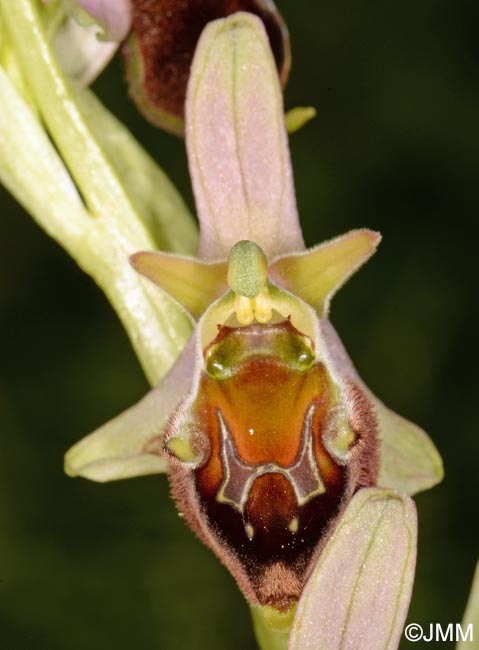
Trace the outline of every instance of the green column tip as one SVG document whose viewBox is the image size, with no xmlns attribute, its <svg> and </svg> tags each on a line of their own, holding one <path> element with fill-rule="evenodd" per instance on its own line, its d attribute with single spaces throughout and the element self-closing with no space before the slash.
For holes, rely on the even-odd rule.
<svg viewBox="0 0 479 650">
<path fill-rule="evenodd" d="M 252 241 L 243 240 L 236 243 L 232 248 L 229 254 L 228 261 L 228 271 L 227 278 L 228 284 L 232 291 L 238 295 L 251 299 L 256 298 L 265 287 L 267 283 L 268 277 L 267 260 L 261 248 Z"/>
</svg>

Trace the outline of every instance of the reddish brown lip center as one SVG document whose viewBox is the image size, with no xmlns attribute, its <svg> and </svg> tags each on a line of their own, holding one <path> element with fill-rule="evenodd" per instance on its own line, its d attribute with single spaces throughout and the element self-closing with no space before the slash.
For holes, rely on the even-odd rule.
<svg viewBox="0 0 479 650">
<path fill-rule="evenodd" d="M 334 461 L 323 444 L 322 436 L 334 397 L 331 382 L 323 365 L 318 363 L 304 370 L 294 366 L 278 353 L 274 355 L 274 345 L 279 343 L 283 351 L 300 349 L 295 340 L 299 335 L 288 321 L 278 326 L 270 327 L 266 336 L 259 325 L 236 331 L 221 332 L 218 338 L 224 345 L 233 346 L 228 337 L 236 341 L 240 361 L 232 374 L 219 381 L 203 374 L 194 408 L 198 430 L 208 432 L 210 454 L 206 463 L 195 471 L 195 481 L 198 494 L 211 526 L 234 548 L 253 580 L 259 578 L 258 562 L 267 566 L 280 561 L 300 574 L 304 571 L 312 552 L 330 520 L 335 515 L 345 489 L 345 470 Z"/>
</svg>

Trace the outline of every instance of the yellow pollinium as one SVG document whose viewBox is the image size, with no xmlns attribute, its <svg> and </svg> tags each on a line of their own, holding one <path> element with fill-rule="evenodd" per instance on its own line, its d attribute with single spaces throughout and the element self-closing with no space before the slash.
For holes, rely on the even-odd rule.
<svg viewBox="0 0 479 650">
<path fill-rule="evenodd" d="M 236 294 L 235 311 L 238 322 L 242 325 L 248 325 L 255 320 L 262 324 L 270 321 L 272 317 L 272 305 L 268 285 L 268 273 L 266 257 L 260 247 L 250 241 L 244 240 L 239 242 L 231 249 L 228 260 L 228 268 L 227 281 L 232 291 Z"/>
<path fill-rule="evenodd" d="M 271 299 L 267 287 L 265 287 L 258 295 L 257 297 L 252 299 L 236 294 L 235 311 L 238 322 L 242 325 L 248 325 L 255 320 L 261 323 L 268 323 L 272 317 Z"/>
</svg>

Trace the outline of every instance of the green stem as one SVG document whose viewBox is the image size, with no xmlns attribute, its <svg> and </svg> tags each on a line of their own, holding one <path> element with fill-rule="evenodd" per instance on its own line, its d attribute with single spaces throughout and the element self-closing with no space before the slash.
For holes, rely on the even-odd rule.
<svg viewBox="0 0 479 650">
<path fill-rule="evenodd" d="M 274 608 L 267 606 L 261 607 L 252 605 L 250 609 L 253 622 L 254 631 L 260 650 L 288 650 L 290 631 L 296 610 L 296 606 L 294 606 L 284 612 L 280 612 Z"/>
</svg>

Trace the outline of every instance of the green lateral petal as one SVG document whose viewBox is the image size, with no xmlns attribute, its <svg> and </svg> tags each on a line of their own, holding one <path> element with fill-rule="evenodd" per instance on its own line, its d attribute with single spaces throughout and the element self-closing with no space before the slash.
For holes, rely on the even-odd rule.
<svg viewBox="0 0 479 650">
<path fill-rule="evenodd" d="M 415 568 L 417 535 L 417 522 L 414 504 L 410 498 L 391 491 L 369 488 L 360 490 L 350 502 L 332 536 L 323 550 L 301 596 L 292 629 L 289 650 L 326 650 L 353 648 L 357 650 L 396 650 L 399 644 L 411 596 Z"/>
<path fill-rule="evenodd" d="M 477 643 L 477 636 L 479 628 L 479 564 L 478 562 L 476 569 L 466 609 L 461 627 L 463 634 L 456 647 L 456 650 L 473 650 Z M 472 633 L 470 631 L 472 627 Z"/>
<path fill-rule="evenodd" d="M 435 446 L 427 434 L 420 428 L 387 408 L 368 388 L 360 378 L 333 326 L 326 317 L 320 320 L 320 334 L 326 352 L 339 376 L 345 378 L 349 378 L 361 385 L 372 402 L 378 418 L 378 426 L 380 442 L 380 467 L 378 484 L 383 487 L 405 492 L 411 495 L 433 486 L 441 481 L 443 477 L 442 461 Z"/>
<path fill-rule="evenodd" d="M 378 399 L 371 395 L 378 421 L 381 444 L 380 449 L 380 467 L 378 479 L 378 486 L 395 489 L 413 495 L 421 491 L 431 488 L 443 479 L 444 473 L 442 460 L 437 450 L 426 433 L 421 428 L 387 408 Z"/>
<path fill-rule="evenodd" d="M 374 254 L 381 239 L 381 234 L 370 230 L 362 229 L 353 231 L 301 253 L 286 255 L 272 262 L 270 269 L 272 279 L 282 286 L 303 299 L 314 307 L 320 316 L 328 315 L 330 300 L 352 274 Z"/>
<path fill-rule="evenodd" d="M 71 476 L 81 476 L 95 481 L 102 482 L 149 474 L 166 472 L 168 468 L 167 462 L 162 453 L 162 440 L 164 429 L 171 415 L 188 392 L 192 384 L 195 373 L 195 340 L 194 336 L 172 369 L 159 384 L 138 403 L 107 423 L 72 447 L 65 456 L 65 472 Z"/>
<path fill-rule="evenodd" d="M 209 305 L 227 290 L 226 273 L 227 266 L 225 262 L 209 263 L 191 258 L 183 257 L 157 252 L 146 252 L 137 252 L 130 257 L 130 262 L 136 270 L 166 291 L 185 307 L 185 309 L 197 320 Z"/>
<path fill-rule="evenodd" d="M 267 256 L 303 249 L 304 245 L 298 221 L 287 138 L 284 125 L 282 95 L 275 65 L 264 28 L 259 19 L 248 13 L 237 13 L 228 18 L 210 23 L 202 33 L 192 65 L 186 101 L 186 135 L 189 164 L 201 229 L 200 256 L 209 259 L 225 258 L 234 244 L 241 240 L 250 240 L 259 245 Z"/>
</svg>

